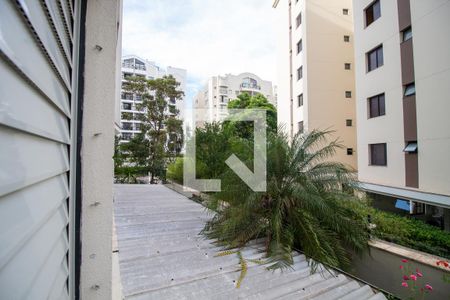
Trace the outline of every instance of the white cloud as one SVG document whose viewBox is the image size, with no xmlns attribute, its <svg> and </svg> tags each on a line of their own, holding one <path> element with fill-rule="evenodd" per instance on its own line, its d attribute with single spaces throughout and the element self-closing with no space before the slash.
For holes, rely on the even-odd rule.
<svg viewBox="0 0 450 300">
<path fill-rule="evenodd" d="M 228 73 L 252 72 L 264 79 L 274 81 L 276 77 L 275 28 L 274 22 L 275 18 L 271 0 L 146 0 L 124 0 L 123 42 L 123 54 L 135 54 L 165 66 L 171 66 L 185 68 L 188 72 L 188 97 L 193 95 L 202 83 L 210 76 Z"/>
</svg>

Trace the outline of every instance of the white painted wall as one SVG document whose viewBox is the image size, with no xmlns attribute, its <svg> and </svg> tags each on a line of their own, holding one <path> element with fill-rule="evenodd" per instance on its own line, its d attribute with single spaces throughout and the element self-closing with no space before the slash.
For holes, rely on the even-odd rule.
<svg viewBox="0 0 450 300">
<path fill-rule="evenodd" d="M 427 192 L 450 195 L 450 97 L 450 2 L 441 0 L 411 0 L 411 10 L 413 37 L 414 60 L 416 83 L 416 98 L 419 154 L 419 189 Z"/>
<path fill-rule="evenodd" d="M 113 199 L 112 184 L 113 172 L 114 122 L 115 110 L 112 99 L 116 99 L 116 76 L 120 69 L 116 69 L 116 62 L 121 58 L 116 48 L 120 47 L 120 33 L 117 25 L 120 21 L 118 12 L 121 8 L 121 1 L 100 0 L 87 2 L 86 28 L 84 105 L 83 109 L 81 166 L 82 170 L 82 207 L 81 228 L 82 250 L 80 294 L 82 299 L 111 299 L 111 284 L 112 270 L 111 266 L 112 252 L 112 207 Z M 102 46 L 102 51 L 95 50 L 96 45 Z"/>
</svg>

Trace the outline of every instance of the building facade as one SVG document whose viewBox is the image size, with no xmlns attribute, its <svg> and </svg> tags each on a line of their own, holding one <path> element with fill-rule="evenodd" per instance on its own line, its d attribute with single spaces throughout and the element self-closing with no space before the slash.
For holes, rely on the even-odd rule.
<svg viewBox="0 0 450 300">
<path fill-rule="evenodd" d="M 450 12 L 450 1 L 397 0 L 354 0 L 354 8 L 357 114 L 359 179 L 366 190 L 375 196 L 374 204 L 381 208 L 398 212 L 402 210 L 426 221 L 450 230 L 450 119 L 448 115 L 450 111 Z"/>
<path fill-rule="evenodd" d="M 165 76 L 171 75 L 180 83 L 179 90 L 186 92 L 186 80 L 187 72 L 186 70 L 169 66 L 165 70 L 161 68 L 154 63 L 133 55 L 122 57 L 122 85 L 126 82 L 128 77 L 136 76 L 151 79 L 161 78 Z M 138 117 L 138 114 L 143 114 L 144 112 L 138 110 L 137 105 L 143 102 L 140 96 L 132 93 L 127 92 L 122 89 L 121 92 L 121 129 L 120 127 L 121 142 L 126 142 L 134 137 L 138 133 L 140 133 L 140 126 L 141 122 Z M 176 100 L 169 100 L 169 114 L 172 109 L 175 109 L 179 111 L 179 119 L 183 120 L 184 116 L 184 107 L 185 103 L 184 99 Z M 131 116 L 131 118 L 126 117 L 126 115 Z"/>
<path fill-rule="evenodd" d="M 333 160 L 340 162 L 357 169 L 356 146 L 356 116 L 354 74 L 353 13 L 351 0 L 275 0 L 273 6 L 277 10 L 279 31 L 277 107 L 279 124 L 283 126 L 291 138 L 298 132 L 306 132 L 315 129 L 335 131 L 329 140 L 339 139 L 345 148 L 338 150 Z"/>
<path fill-rule="evenodd" d="M 122 1 L 101 0 L 95 1 L 75 0 L 71 1 L 0 1 L 0 129 L 0 299 L 111 299 L 112 213 L 113 140 L 118 96 L 116 84 L 118 78 L 116 66 L 121 56 Z"/>
<path fill-rule="evenodd" d="M 272 82 L 264 80 L 252 73 L 242 73 L 238 75 L 227 74 L 224 76 L 214 76 L 208 79 L 207 83 L 204 87 L 196 96 L 194 100 L 194 107 L 197 109 L 205 109 L 209 114 L 206 118 L 207 122 L 218 121 L 227 115 L 226 109 L 229 101 L 237 98 L 238 95 L 245 92 L 251 95 L 261 94 L 266 97 L 269 102 L 275 105 L 274 89 L 273 88 Z M 201 126 L 204 121 L 196 121 L 196 126 Z"/>
</svg>

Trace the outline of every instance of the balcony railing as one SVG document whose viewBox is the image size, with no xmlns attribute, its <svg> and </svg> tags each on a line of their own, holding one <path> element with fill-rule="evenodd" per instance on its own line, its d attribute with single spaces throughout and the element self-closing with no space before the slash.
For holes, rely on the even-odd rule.
<svg viewBox="0 0 450 300">
<path fill-rule="evenodd" d="M 244 89 L 249 89 L 260 90 L 261 88 L 260 86 L 252 84 L 247 83 L 243 83 L 239 86 Z"/>
<path fill-rule="evenodd" d="M 123 62 L 122 65 L 122 67 L 127 68 L 138 70 L 140 70 L 145 71 L 146 69 L 145 65 L 135 64 Z"/>
</svg>

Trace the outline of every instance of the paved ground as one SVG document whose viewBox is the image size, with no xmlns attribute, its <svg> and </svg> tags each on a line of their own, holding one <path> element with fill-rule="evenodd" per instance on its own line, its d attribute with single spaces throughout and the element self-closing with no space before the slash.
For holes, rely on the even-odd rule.
<svg viewBox="0 0 450 300">
<path fill-rule="evenodd" d="M 219 257 L 214 256 L 221 250 L 211 242 L 198 235 L 209 215 L 202 206 L 161 185 L 115 185 L 115 220 L 118 243 L 120 271 L 123 293 L 126 299 L 297 299 L 385 299 L 382 294 L 375 294 L 368 286 L 364 286 L 340 274 L 322 273 L 310 274 L 310 269 L 303 255 L 295 256 L 294 270 L 282 272 L 267 271 L 264 265 L 249 263 L 247 273 L 240 288 L 236 288 L 236 282 L 240 275 L 239 260 L 236 254 Z M 260 249 L 255 245 L 243 250 L 242 255 L 248 259 L 261 258 Z"/>
</svg>

